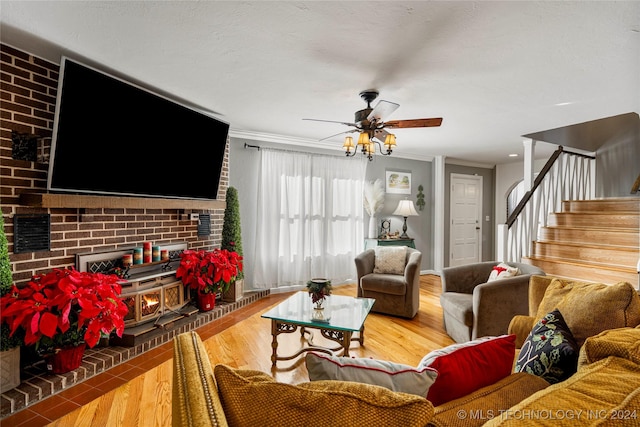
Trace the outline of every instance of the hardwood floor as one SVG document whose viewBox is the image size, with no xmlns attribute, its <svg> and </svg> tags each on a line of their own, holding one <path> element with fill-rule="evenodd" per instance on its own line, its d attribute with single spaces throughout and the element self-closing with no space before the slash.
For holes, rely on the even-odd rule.
<svg viewBox="0 0 640 427">
<path fill-rule="evenodd" d="M 0 425 L 17 427 L 56 426 L 171 426 L 172 343 L 168 343 L 132 360 L 129 366 L 119 366 L 3 420 Z M 303 356 L 295 361 L 278 362 L 277 369 L 272 370 L 270 361 L 271 349 L 270 323 L 260 315 L 291 294 L 273 294 L 266 298 L 230 314 L 199 329 L 198 332 L 204 341 L 213 364 L 223 363 L 233 367 L 260 370 L 271 373 L 277 381 L 297 383 L 308 380 Z M 365 323 L 365 340 L 363 348 L 354 342 L 350 351 L 352 356 L 377 358 L 416 366 L 426 353 L 453 343 L 452 339 L 444 332 L 439 297 L 441 289 L 439 276 L 426 275 L 421 277 L 421 294 L 420 311 L 414 319 L 409 320 L 371 313 Z M 299 334 L 279 335 L 279 353 L 294 353 L 300 346 Z M 342 295 L 355 295 L 355 284 L 334 287 L 334 293 Z M 322 344 L 324 339 L 315 333 L 315 344 Z M 126 371 L 131 378 L 121 379 Z"/>
</svg>

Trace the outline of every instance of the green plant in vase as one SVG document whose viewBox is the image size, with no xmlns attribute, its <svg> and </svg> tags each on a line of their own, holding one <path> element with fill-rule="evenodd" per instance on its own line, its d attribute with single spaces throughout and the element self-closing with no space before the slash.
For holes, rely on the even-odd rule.
<svg viewBox="0 0 640 427">
<path fill-rule="evenodd" d="M 326 279 L 320 278 L 315 278 L 307 282 L 306 286 L 311 297 L 315 309 L 322 309 L 326 297 L 331 295 L 332 288 L 331 281 Z"/>
<path fill-rule="evenodd" d="M 227 189 L 222 234 L 221 249 L 236 253 L 242 258 L 243 256 L 240 209 L 239 205 L 238 192 L 236 188 L 231 186 Z M 241 269 L 236 278 L 232 283 L 228 291 L 223 294 L 223 301 L 233 302 L 242 298 L 243 290 L 243 283 L 244 273 Z"/>
<path fill-rule="evenodd" d="M 21 331 L 17 335 L 11 336 L 11 331 L 9 325 L 5 322 L 0 323 L 0 362 L 3 367 L 0 378 L 0 392 L 3 393 L 14 388 L 20 384 L 20 345 L 22 341 Z M 10 261 L 8 251 L 8 242 L 4 230 L 4 220 L 2 212 L 0 210 L 0 297 L 9 293 L 12 287 L 12 275 Z"/>
</svg>

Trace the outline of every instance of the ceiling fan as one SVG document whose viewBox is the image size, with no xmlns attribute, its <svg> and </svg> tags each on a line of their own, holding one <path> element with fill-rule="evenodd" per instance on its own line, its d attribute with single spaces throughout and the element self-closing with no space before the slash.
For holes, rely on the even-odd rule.
<svg viewBox="0 0 640 427">
<path fill-rule="evenodd" d="M 321 141 L 343 134 L 356 132 L 360 133 L 357 144 L 361 149 L 362 153 L 372 160 L 376 143 L 380 149 L 381 155 L 390 155 L 396 143 L 394 134 L 387 132 L 386 128 L 402 128 L 435 127 L 440 126 L 443 118 L 431 118 L 385 121 L 399 106 L 399 104 L 383 100 L 378 101 L 375 107 L 371 109 L 371 102 L 375 100 L 380 93 L 376 90 L 371 89 L 360 92 L 360 96 L 367 104 L 367 108 L 357 111 L 354 122 L 345 122 L 315 119 L 302 119 L 305 120 L 338 123 L 353 127 L 352 129 L 321 139 Z M 347 136 L 343 145 L 347 156 L 353 156 L 357 151 L 351 136 Z M 387 149 L 384 153 L 380 143 L 384 144 Z"/>
</svg>

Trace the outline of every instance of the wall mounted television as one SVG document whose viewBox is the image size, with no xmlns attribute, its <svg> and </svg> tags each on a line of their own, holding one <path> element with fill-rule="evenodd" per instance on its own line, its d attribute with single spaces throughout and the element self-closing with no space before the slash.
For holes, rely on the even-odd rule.
<svg viewBox="0 0 640 427">
<path fill-rule="evenodd" d="M 51 192 L 59 192 L 211 200 L 216 199 L 229 129 L 229 124 L 114 76 L 64 57 L 61 62 L 47 188 Z"/>
</svg>

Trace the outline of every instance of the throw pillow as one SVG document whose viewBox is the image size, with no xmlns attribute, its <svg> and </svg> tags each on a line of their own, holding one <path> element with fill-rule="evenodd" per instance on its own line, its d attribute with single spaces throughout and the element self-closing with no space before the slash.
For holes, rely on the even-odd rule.
<svg viewBox="0 0 640 427">
<path fill-rule="evenodd" d="M 493 267 L 487 282 L 491 282 L 500 279 L 516 276 L 520 274 L 519 268 L 510 266 L 505 263 L 501 263 Z"/>
<path fill-rule="evenodd" d="M 598 283 L 592 283 L 554 278 L 547 288 L 538 308 L 536 319 L 540 319 L 548 313 L 556 309 L 562 312 L 564 319 L 580 347 L 588 337 L 596 335 L 605 330 L 626 327 L 634 327 L 640 324 L 640 296 L 630 283 L 625 282 L 609 285 Z"/>
<path fill-rule="evenodd" d="M 546 315 L 536 323 L 523 345 L 519 354 L 514 371 L 519 372 L 525 372 L 542 377 L 550 383 L 558 383 L 568 378 L 576 372 L 579 350 L 578 346 L 562 315 L 559 310 L 554 310 Z"/>
<path fill-rule="evenodd" d="M 356 358 L 342 357 L 316 352 L 308 352 L 305 359 L 310 381 L 325 380 L 334 380 L 358 382 L 381 386 L 394 391 L 418 395 L 426 398 L 429 388 L 434 382 L 438 373 L 432 368 L 426 367 L 419 369 L 406 365 L 385 361 L 366 358 Z"/>
<path fill-rule="evenodd" d="M 593 363 L 610 356 L 614 356 L 627 359 L 637 364 L 640 364 L 640 327 L 634 328 L 625 328 L 611 329 L 594 336 L 588 338 L 580 349 L 578 361 L 578 371 L 584 366 Z"/>
<path fill-rule="evenodd" d="M 419 396 L 393 392 L 385 388 L 361 383 L 337 381 L 317 381 L 295 385 L 276 382 L 264 372 L 245 370 L 236 370 L 224 365 L 216 365 L 214 372 L 226 418 L 230 426 L 292 427 L 306 426 L 355 426 L 370 427 L 376 425 L 404 427 L 409 426 L 425 426 L 433 418 L 434 408 L 430 402 Z"/>
<path fill-rule="evenodd" d="M 504 335 L 496 337 L 485 337 L 464 343 L 456 344 L 432 352 L 426 355 L 419 364 L 417 368 L 431 367 L 439 373 L 435 383 L 429 388 L 427 399 L 437 406 L 449 401 L 466 395 L 478 389 L 494 383 L 511 374 L 515 352 L 515 335 Z"/>
<path fill-rule="evenodd" d="M 404 274 L 406 258 L 406 247 L 402 246 L 379 246 L 374 248 L 375 253 L 374 268 L 374 273 L 385 274 L 393 274 L 400 275 Z"/>
</svg>

